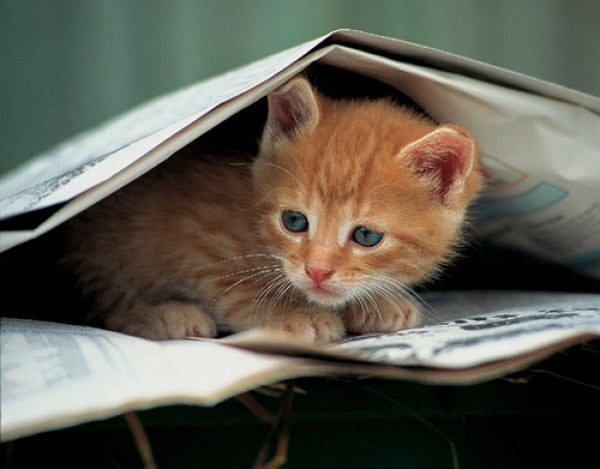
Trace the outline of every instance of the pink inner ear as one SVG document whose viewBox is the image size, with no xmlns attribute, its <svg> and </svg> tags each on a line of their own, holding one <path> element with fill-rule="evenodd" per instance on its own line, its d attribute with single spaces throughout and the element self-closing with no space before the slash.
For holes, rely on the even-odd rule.
<svg viewBox="0 0 600 469">
<path fill-rule="evenodd" d="M 295 131 L 307 124 L 318 115 L 317 106 L 311 86 L 306 79 L 297 79 L 293 80 L 279 90 L 272 93 L 268 96 L 269 111 L 266 129 L 270 137 L 276 139 L 283 137 L 288 138 L 293 135 Z"/>
<path fill-rule="evenodd" d="M 412 162 L 413 169 L 418 176 L 428 179 L 432 184 L 432 190 L 442 203 L 448 203 L 454 195 L 460 193 L 464 186 L 465 181 L 472 167 L 475 149 L 473 140 L 466 132 L 450 126 L 445 126 L 431 133 L 410 145 L 406 149 Z"/>
<path fill-rule="evenodd" d="M 272 117 L 272 122 L 275 128 L 274 129 L 276 134 L 289 136 L 293 133 L 297 126 L 298 118 L 298 111 L 294 108 L 295 103 L 290 98 L 289 94 L 283 94 L 275 97 L 269 97 L 269 112 Z"/>
</svg>

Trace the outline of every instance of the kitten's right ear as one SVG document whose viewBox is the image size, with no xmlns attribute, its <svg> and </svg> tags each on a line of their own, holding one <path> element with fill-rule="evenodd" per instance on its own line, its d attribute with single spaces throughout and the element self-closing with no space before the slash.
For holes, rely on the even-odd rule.
<svg viewBox="0 0 600 469">
<path fill-rule="evenodd" d="M 450 125 L 445 125 L 407 146 L 401 153 L 411 166 L 415 174 L 429 183 L 433 194 L 441 203 L 450 204 L 463 190 L 474 165 L 476 154 L 475 143 L 473 139 L 464 129 Z"/>
<path fill-rule="evenodd" d="M 276 141 L 282 138 L 290 138 L 300 129 L 311 129 L 315 127 L 319 119 L 319 112 L 316 97 L 312 87 L 306 78 L 298 77 L 291 80 L 284 85 L 268 95 L 268 116 L 263 135 L 263 141 Z"/>
</svg>

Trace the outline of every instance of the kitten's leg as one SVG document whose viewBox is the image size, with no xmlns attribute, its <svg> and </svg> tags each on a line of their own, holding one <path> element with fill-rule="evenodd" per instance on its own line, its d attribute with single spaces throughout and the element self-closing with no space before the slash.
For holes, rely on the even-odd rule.
<svg viewBox="0 0 600 469">
<path fill-rule="evenodd" d="M 392 332 L 419 326 L 422 321 L 422 315 L 419 308 L 413 302 L 406 299 L 402 299 L 393 303 L 387 300 L 381 300 L 377 305 L 377 309 L 374 304 L 370 309 L 357 304 L 348 306 L 344 312 L 344 320 L 348 330 L 355 333 L 362 334 L 376 332 Z"/>
<path fill-rule="evenodd" d="M 237 297 L 236 301 L 228 302 L 223 300 L 217 313 L 222 318 L 218 321 L 226 324 L 231 331 L 238 332 L 250 329 L 265 329 L 289 337 L 309 342 L 326 343 L 341 339 L 346 334 L 342 316 L 335 311 L 310 305 L 304 302 L 290 303 L 281 303 L 275 307 L 263 309 L 253 304 L 252 297 L 246 298 Z"/>
<path fill-rule="evenodd" d="M 153 305 L 144 305 L 125 312 L 121 311 L 110 314 L 104 318 L 104 324 L 109 329 L 128 334 L 153 340 L 180 339 L 186 337 L 216 337 L 217 328 L 214 320 L 197 305 L 183 302 L 171 301 Z"/>
</svg>

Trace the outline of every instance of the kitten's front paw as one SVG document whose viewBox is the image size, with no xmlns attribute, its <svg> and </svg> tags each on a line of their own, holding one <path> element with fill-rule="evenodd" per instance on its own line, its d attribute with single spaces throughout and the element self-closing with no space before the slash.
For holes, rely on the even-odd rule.
<svg viewBox="0 0 600 469">
<path fill-rule="evenodd" d="M 346 326 L 349 331 L 359 334 L 382 332 L 393 332 L 413 327 L 419 326 L 422 320 L 422 316 L 418 307 L 413 303 L 407 300 L 402 300 L 404 301 L 393 304 L 387 301 L 379 303 L 377 311 L 376 309 L 366 311 L 362 308 L 349 308 L 345 313 L 345 318 Z"/>
<path fill-rule="evenodd" d="M 105 325 L 109 329 L 144 338 L 156 340 L 181 339 L 187 337 L 215 337 L 217 332 L 216 322 L 196 305 L 179 302 L 167 302 L 161 304 L 143 307 L 123 313 L 112 314 L 106 318 Z"/>
<path fill-rule="evenodd" d="M 270 322 L 265 328 L 292 338 L 308 342 L 321 344 L 334 342 L 344 337 L 345 333 L 345 329 L 342 318 L 337 314 L 333 312 L 314 311 L 308 314 L 292 314 L 278 321 Z"/>
</svg>

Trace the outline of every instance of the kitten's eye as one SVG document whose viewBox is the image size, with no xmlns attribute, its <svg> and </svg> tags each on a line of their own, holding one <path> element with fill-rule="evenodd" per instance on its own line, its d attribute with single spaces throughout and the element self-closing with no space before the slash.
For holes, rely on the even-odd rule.
<svg viewBox="0 0 600 469">
<path fill-rule="evenodd" d="M 365 227 L 361 226 L 361 227 L 356 228 L 352 234 L 352 238 L 355 242 L 364 247 L 372 247 L 376 245 L 380 242 L 383 237 L 383 233 L 377 232 L 369 229 Z"/>
<path fill-rule="evenodd" d="M 308 220 L 302 213 L 294 211 L 289 211 L 287 210 L 282 212 L 282 222 L 285 227 L 291 232 L 296 233 L 305 232 L 308 228 Z"/>
</svg>

